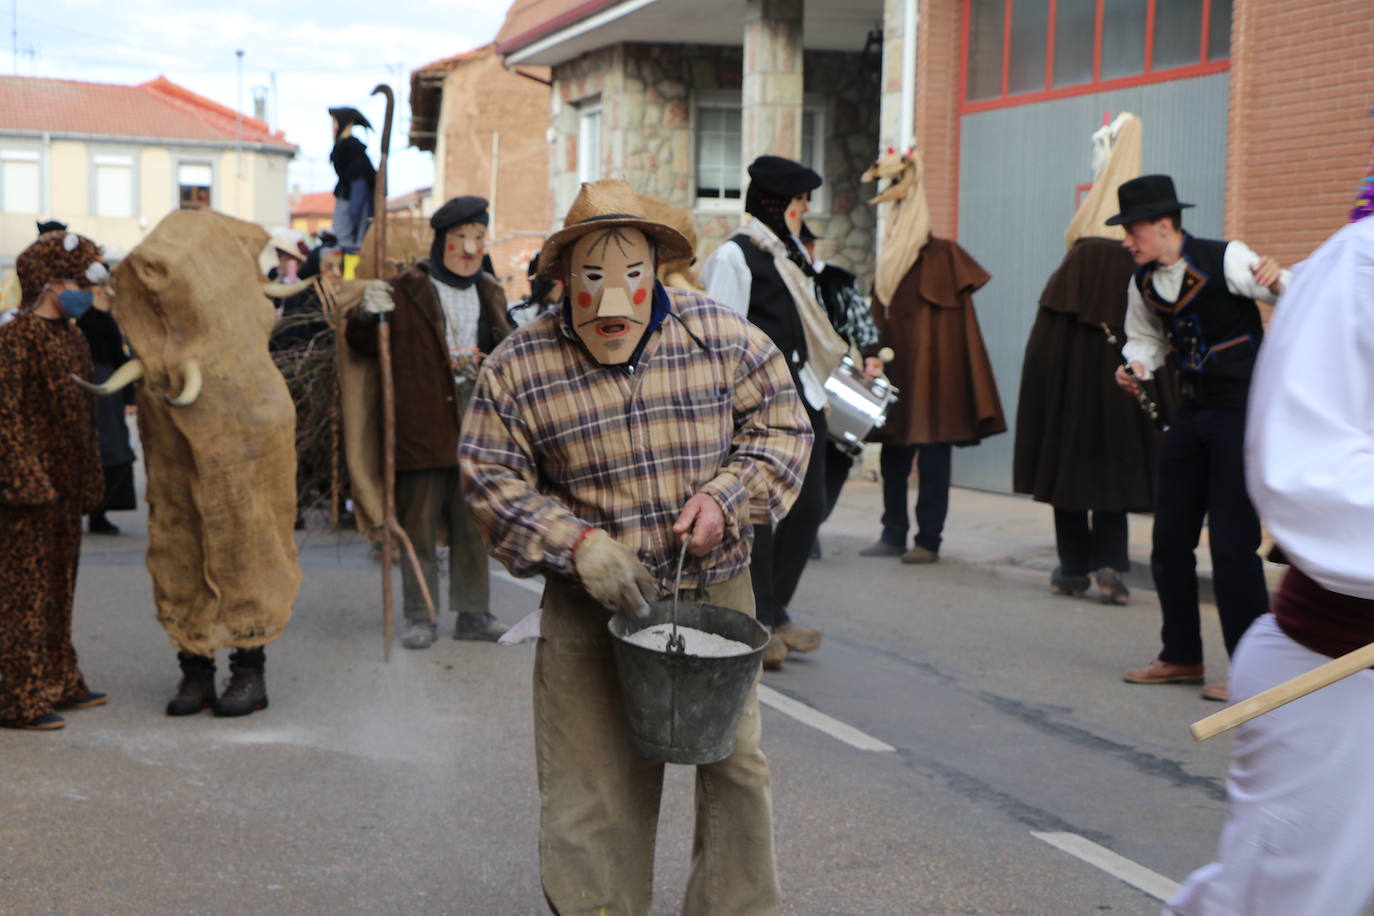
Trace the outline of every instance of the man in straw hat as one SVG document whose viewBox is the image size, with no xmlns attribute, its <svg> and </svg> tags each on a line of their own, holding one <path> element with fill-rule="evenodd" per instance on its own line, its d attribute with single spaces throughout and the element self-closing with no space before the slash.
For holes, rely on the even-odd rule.
<svg viewBox="0 0 1374 916">
<path fill-rule="evenodd" d="M 0 726 L 48 731 L 65 726 L 58 710 L 105 704 L 106 695 L 89 690 L 80 671 L 71 639 L 72 606 L 81 540 L 81 516 L 100 506 L 104 487 L 94 423 L 93 398 L 71 382 L 71 374 L 91 375 L 91 358 L 85 340 L 69 319 L 79 318 L 92 306 L 92 288 L 109 278 L 99 247 L 88 238 L 58 229 L 43 234 L 17 257 L 16 268 L 24 297 L 20 315 L 0 329 Z"/>
<path fill-rule="evenodd" d="M 1248 698 L 1374 641 L 1374 565 L 1369 534 L 1374 530 L 1374 217 L 1374 165 L 1374 160 L 1348 224 L 1295 268 L 1256 365 L 1246 433 L 1246 479 L 1255 503 L 1292 564 L 1268 613 L 1256 620 L 1239 644 L 1232 664 L 1230 685 L 1235 699 Z M 1374 871 L 1367 864 L 1374 837 L 1374 735 L 1367 726 L 1374 701 L 1374 670 L 1367 669 L 1237 727 L 1228 784 L 1228 811 L 1215 861 L 1194 872 L 1165 909 L 1175 916 L 1321 914 L 1325 916 L 1358 916 L 1374 904 Z"/>
<path fill-rule="evenodd" d="M 354 350 L 368 356 L 378 355 L 377 317 L 383 312 L 391 314 L 391 343 L 395 373 L 396 433 L 396 512 L 417 553 L 431 597 L 438 595 L 436 548 L 443 538 L 450 550 L 449 604 L 458 615 L 453 638 L 495 641 L 506 629 L 490 612 L 489 577 L 485 548 L 461 491 L 457 461 L 458 439 L 481 360 L 510 332 L 504 291 L 496 277 L 481 270 L 489 217 L 486 198 L 461 195 L 448 201 L 430 217 L 433 231 L 429 260 L 422 260 L 390 282 L 391 294 L 369 295 L 349 317 L 345 337 Z M 405 624 L 401 644 L 411 650 L 431 647 L 437 635 L 410 563 L 401 563 Z"/>
<path fill-rule="evenodd" d="M 1181 210 L 1193 205 L 1178 201 L 1172 179 L 1166 175 L 1145 175 L 1120 184 L 1118 191 L 1119 212 L 1105 223 L 1125 226 L 1124 245 L 1138 267 L 1128 287 L 1124 356 L 1130 366 L 1116 369 L 1117 384 L 1133 395 L 1171 353 L 1180 372 L 1181 400 L 1161 447 L 1153 536 L 1151 567 L 1163 614 L 1162 649 L 1150 664 L 1125 672 L 1125 681 L 1138 684 L 1203 683 L 1204 674 L 1195 556 L 1204 516 L 1208 519 L 1217 604 L 1227 651 L 1231 654 L 1248 626 L 1268 607 L 1268 596 L 1259 555 L 1260 527 L 1244 481 L 1243 439 L 1250 380 L 1263 333 L 1257 301 L 1273 303 L 1290 277 L 1272 258 L 1261 258 L 1242 242 L 1198 239 L 1182 230 Z M 1226 700 L 1226 684 L 1221 681 L 1203 688 L 1205 699 Z"/>
<path fill-rule="evenodd" d="M 754 606 L 749 572 L 750 524 L 781 520 L 797 495 L 813 437 L 783 357 L 764 334 L 733 312 L 696 293 L 667 289 L 654 279 L 659 262 L 691 257 L 683 235 L 643 216 L 639 199 L 623 180 L 584 183 L 560 230 L 548 238 L 540 255 L 541 270 L 564 281 L 564 303 L 518 329 L 485 361 L 459 447 L 465 488 L 493 555 L 518 576 L 545 575 L 534 691 L 541 808 L 541 877 L 552 910 L 562 913 L 643 913 L 649 910 L 663 764 L 639 757 L 630 744 L 607 622 L 613 612 L 638 613 L 650 600 L 672 590 L 681 542 L 694 554 L 682 581 L 705 589 L 709 602 L 752 614 Z M 777 910 L 768 765 L 761 751 L 757 698 L 751 690 L 730 757 L 698 768 L 695 855 L 683 911 L 690 914 L 772 913 Z"/>
</svg>

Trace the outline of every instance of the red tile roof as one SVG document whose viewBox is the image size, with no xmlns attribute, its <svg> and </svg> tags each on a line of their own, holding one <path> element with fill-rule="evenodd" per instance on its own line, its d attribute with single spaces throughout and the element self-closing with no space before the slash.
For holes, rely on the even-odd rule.
<svg viewBox="0 0 1374 916">
<path fill-rule="evenodd" d="M 587 18 L 603 9 L 616 5 L 623 0 L 514 0 L 507 13 L 506 18 L 494 41 L 497 53 L 507 55 L 515 52 L 554 32 Z"/>
<path fill-rule="evenodd" d="M 292 217 L 325 216 L 332 216 L 335 206 L 335 199 L 332 191 L 322 191 L 293 194 L 290 199 L 290 212 Z"/>
<path fill-rule="evenodd" d="M 209 142 L 233 145 L 240 133 L 245 144 L 286 152 L 295 152 L 297 147 L 286 140 L 282 131 L 273 132 L 264 122 L 232 110 L 162 77 L 134 86 L 0 75 L 0 130 L 40 131 L 81 135 Z"/>
</svg>

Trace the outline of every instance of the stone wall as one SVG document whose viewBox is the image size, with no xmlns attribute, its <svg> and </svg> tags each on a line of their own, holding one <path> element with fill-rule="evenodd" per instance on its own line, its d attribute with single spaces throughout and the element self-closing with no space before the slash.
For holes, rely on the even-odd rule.
<svg viewBox="0 0 1374 916">
<path fill-rule="evenodd" d="M 554 200 L 557 226 L 577 191 L 578 105 L 599 98 L 602 106 L 601 176 L 623 178 L 639 191 L 656 195 L 679 207 L 695 206 L 694 97 L 696 93 L 741 90 L 742 48 L 686 45 L 625 44 L 591 53 L 554 69 L 553 146 L 549 181 Z M 805 58 L 805 92 L 824 101 L 826 133 L 824 174 L 829 192 L 828 207 L 809 221 L 814 231 L 824 239 L 817 245 L 820 257 L 856 272 L 866 287 L 873 270 L 874 213 L 865 201 L 874 189 L 860 187 L 857 180 L 878 150 L 879 60 L 841 52 L 807 52 Z M 739 227 L 740 211 L 728 207 L 693 210 L 699 237 L 698 264 Z"/>
</svg>

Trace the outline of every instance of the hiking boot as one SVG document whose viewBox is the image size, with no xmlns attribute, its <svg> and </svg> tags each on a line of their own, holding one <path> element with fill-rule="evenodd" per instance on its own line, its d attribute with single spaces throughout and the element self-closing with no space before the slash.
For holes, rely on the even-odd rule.
<svg viewBox="0 0 1374 916">
<path fill-rule="evenodd" d="M 781 670 L 785 659 L 789 651 L 787 645 L 776 635 L 772 635 L 763 650 L 762 663 L 764 670 L 773 671 Z"/>
<path fill-rule="evenodd" d="M 1080 598 L 1087 590 L 1091 584 L 1088 575 L 1068 575 L 1064 574 L 1061 567 L 1057 567 L 1051 572 L 1050 587 L 1051 594 Z"/>
<path fill-rule="evenodd" d="M 426 621 L 408 621 L 401 637 L 401 644 L 408 649 L 428 649 L 436 640 L 436 629 L 435 625 Z"/>
<path fill-rule="evenodd" d="M 903 547 L 899 545 L 894 545 L 886 541 L 880 539 L 869 546 L 860 550 L 858 555 L 864 557 L 897 557 L 903 554 Z"/>
<path fill-rule="evenodd" d="M 454 634 L 454 639 L 463 640 L 498 641 L 508 628 L 489 613 L 459 613 Z"/>
<path fill-rule="evenodd" d="M 213 707 L 216 700 L 215 686 L 214 682 L 216 669 L 213 657 L 201 656 L 178 652 L 178 658 L 183 675 L 174 698 L 167 704 L 166 711 L 167 716 L 185 716 L 198 713 L 204 709 Z"/>
<path fill-rule="evenodd" d="M 901 562 L 905 564 L 917 565 L 934 563 L 938 561 L 938 553 L 922 546 L 913 544 L 913 548 L 901 554 Z"/>
<path fill-rule="evenodd" d="M 214 715 L 218 717 L 237 717 L 268 708 L 269 703 L 265 686 L 264 669 L 264 651 L 260 648 L 252 650 L 236 650 L 230 657 L 231 675 L 214 706 Z"/>
<path fill-rule="evenodd" d="M 1096 581 L 1098 589 L 1099 600 L 1104 604 L 1119 605 L 1125 606 L 1129 601 L 1130 593 L 1119 572 L 1109 567 L 1103 567 L 1096 572 Z"/>
<path fill-rule="evenodd" d="M 815 650 L 821 644 L 822 632 L 818 629 L 799 625 L 792 621 L 788 622 L 774 629 L 774 634 L 789 650 L 801 653 L 807 653 Z"/>
</svg>

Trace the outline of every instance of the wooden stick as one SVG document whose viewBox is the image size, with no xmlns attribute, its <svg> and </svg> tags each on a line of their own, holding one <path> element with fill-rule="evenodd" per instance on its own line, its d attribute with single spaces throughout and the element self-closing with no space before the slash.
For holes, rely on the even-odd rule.
<svg viewBox="0 0 1374 916">
<path fill-rule="evenodd" d="M 384 523 L 382 569 L 384 660 L 389 663 L 393 628 L 393 598 L 391 584 L 391 571 L 395 547 L 393 530 L 398 527 L 395 516 L 395 414 L 393 369 L 391 355 L 389 314 L 378 314 L 378 351 L 382 390 Z M 383 132 L 375 185 L 373 233 L 376 271 L 380 279 L 383 274 L 382 266 L 385 247 L 387 165 L 394 104 L 394 96 L 389 86 L 378 84 L 372 94 L 384 94 L 386 105 Z"/>
<path fill-rule="evenodd" d="M 1374 642 L 1257 694 L 1226 709 L 1193 723 L 1189 728 L 1196 741 L 1203 741 L 1345 678 L 1374 666 Z"/>
</svg>

